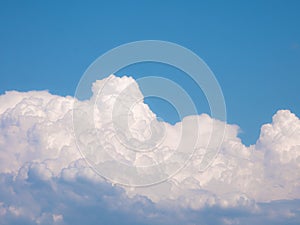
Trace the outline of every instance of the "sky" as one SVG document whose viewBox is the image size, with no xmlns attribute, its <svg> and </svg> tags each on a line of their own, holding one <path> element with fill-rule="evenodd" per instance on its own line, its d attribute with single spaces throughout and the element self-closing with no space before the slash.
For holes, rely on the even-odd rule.
<svg viewBox="0 0 300 225">
<path fill-rule="evenodd" d="M 125 224 L 239 224 L 282 224 L 282 219 L 289 224 L 298 224 L 300 218 L 299 205 L 300 193 L 299 174 L 300 106 L 299 102 L 300 66 L 300 1 L 90 1 L 11 1 L 1 0 L 0 5 L 0 182 L 0 224 L 81 224 L 86 219 L 82 214 L 89 215 L 90 224 L 119 224 L 121 219 Z M 161 100 L 153 98 L 144 99 L 145 104 L 139 103 L 130 124 L 135 136 L 140 138 L 141 122 L 161 129 L 152 113 L 163 119 L 166 138 L 162 142 L 168 150 L 173 149 L 182 125 L 190 129 L 196 121 L 214 135 L 225 126 L 226 132 L 221 152 L 208 170 L 197 176 L 197 160 L 181 175 L 176 176 L 169 181 L 149 189 L 133 189 L 115 186 L 99 177 L 84 164 L 75 149 L 76 143 L 71 135 L 72 124 L 70 111 L 78 82 L 92 62 L 111 49 L 126 43 L 141 40 L 161 40 L 176 43 L 191 50 L 204 60 L 214 74 L 223 92 L 226 105 L 227 121 L 219 122 L 215 131 L 210 129 L 215 120 L 210 117 L 210 109 L 204 94 L 179 69 L 158 63 L 143 63 L 129 66 L 118 71 L 109 79 L 96 82 L 93 86 L 94 97 L 104 81 L 108 82 L 110 88 L 107 93 L 120 94 L 124 85 L 133 85 L 129 92 L 133 97 L 143 96 L 143 89 L 139 90 L 134 80 L 151 75 L 172 79 L 186 89 L 195 103 L 199 114 L 182 121 L 176 113 L 174 107 Z M 113 157 L 139 165 L 157 157 L 151 155 L 146 159 L 137 157 L 134 162 L 131 154 L 117 152 L 123 147 L 102 132 L 103 142 L 88 142 L 90 133 L 80 126 L 80 113 L 77 137 L 80 146 L 84 149 L 88 146 L 112 146 Z M 100 98 L 78 103 L 78 108 L 88 115 L 91 103 L 99 101 L 99 127 L 106 131 L 110 130 L 107 114 L 111 113 L 111 94 Z M 110 172 L 101 160 L 95 164 L 96 172 L 104 172 L 104 176 L 120 179 L 119 175 Z M 86 158 L 98 160 L 90 151 L 82 152 Z M 207 132 L 198 134 L 206 140 Z M 125 176 L 124 180 L 128 183 L 131 178 Z M 197 143 L 201 149 L 205 143 Z M 131 75 L 134 79 L 122 77 Z"/>
<path fill-rule="evenodd" d="M 214 73 L 222 88 L 227 106 L 227 118 L 229 123 L 239 124 L 242 132 L 241 136 L 245 145 L 254 144 L 259 135 L 260 126 L 270 121 L 271 116 L 279 109 L 289 109 L 298 115 L 300 114 L 298 89 L 300 68 L 300 26 L 299 11 L 300 5 L 298 1 L 234 1 L 228 2 L 218 1 L 200 2 L 166 1 L 130 1 L 126 2 L 104 1 L 98 2 L 88 1 L 84 3 L 77 1 L 49 2 L 27 1 L 1 1 L 0 18 L 1 33 L 0 38 L 1 57 L 0 78 L 0 93 L 10 90 L 47 90 L 55 94 L 73 96 L 79 79 L 87 68 L 95 59 L 111 49 L 125 43 L 141 40 L 162 40 L 174 42 L 190 49 L 205 61 Z M 132 76 L 141 76 L 148 72 L 147 68 L 132 70 Z M 163 111 L 153 103 L 156 113 L 161 115 Z M 176 120 L 165 116 L 165 120 L 172 122 Z M 208 111 L 205 107 L 199 111 Z"/>
</svg>

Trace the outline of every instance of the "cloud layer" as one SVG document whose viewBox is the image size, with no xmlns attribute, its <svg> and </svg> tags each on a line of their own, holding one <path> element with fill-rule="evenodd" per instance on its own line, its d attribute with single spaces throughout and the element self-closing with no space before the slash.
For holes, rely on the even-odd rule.
<svg viewBox="0 0 300 225">
<path fill-rule="evenodd" d="M 89 100 L 81 101 L 68 97 L 55 96 L 45 91 L 33 91 L 24 93 L 12 91 L 0 96 L 0 224 L 81 224 L 88 220 L 90 224 L 119 224 L 115 214 L 125 224 L 150 224 L 154 222 L 158 224 L 194 223 L 209 224 L 211 220 L 216 224 L 250 224 L 254 215 L 266 224 L 278 221 L 283 218 L 291 224 L 299 222 L 300 214 L 300 119 L 288 110 L 280 110 L 273 117 L 272 123 L 262 126 L 260 136 L 255 145 L 245 147 L 238 136 L 239 127 L 212 119 L 209 115 L 190 116 L 173 126 L 157 120 L 155 115 L 143 101 L 143 96 L 134 80 L 128 77 L 118 78 L 113 75 L 106 79 L 93 84 L 93 97 Z M 221 132 L 225 128 L 224 139 L 216 157 L 207 169 L 202 172 L 203 158 L 210 140 L 213 144 L 216 132 Z M 167 181 L 144 188 L 116 186 L 98 175 L 95 171 L 107 177 L 129 184 L 137 182 L 152 182 L 160 179 Z M 76 140 L 74 136 L 72 110 L 74 102 L 78 111 L 74 118 Z M 182 169 L 177 174 L 166 180 L 177 169 Z M 83 159 L 81 153 L 85 156 L 94 169 Z M 197 152 L 190 151 L 192 146 L 196 146 Z M 185 168 L 181 168 L 185 162 L 189 162 Z M 125 112 L 126 120 L 121 119 Z M 131 151 L 134 149 L 146 151 Z"/>
</svg>

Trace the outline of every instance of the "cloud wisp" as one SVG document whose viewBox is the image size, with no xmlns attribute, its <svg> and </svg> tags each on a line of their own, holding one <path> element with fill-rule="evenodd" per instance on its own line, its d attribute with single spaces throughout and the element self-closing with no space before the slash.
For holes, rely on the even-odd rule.
<svg viewBox="0 0 300 225">
<path fill-rule="evenodd" d="M 106 79 L 94 82 L 92 99 L 82 101 L 69 97 L 56 96 L 44 91 L 19 92 L 10 91 L 0 97 L 0 224 L 117 224 L 121 221 L 125 224 L 250 224 L 255 216 L 263 224 L 284 220 L 296 225 L 300 218 L 300 119 L 288 110 L 280 110 L 273 117 L 272 123 L 262 126 L 260 136 L 256 143 L 248 147 L 243 145 L 238 135 L 239 130 L 238 126 L 219 121 L 205 114 L 185 117 L 181 122 L 173 125 L 157 120 L 156 116 L 143 101 L 143 96 L 137 84 L 132 78 L 126 77 L 119 78 L 112 75 Z M 225 128 L 224 138 L 217 155 L 206 169 L 202 170 L 203 160 L 209 144 L 219 141 L 214 139 Z M 135 187 L 136 182 L 143 184 L 154 183 L 145 187 Z M 127 116 L 125 125 L 122 121 L 122 116 Z M 74 102 L 76 106 L 75 118 L 73 108 Z M 116 108 L 118 100 L 122 108 Z M 126 107 L 131 100 L 131 108 Z M 115 185 L 122 182 L 125 186 Z M 84 122 L 80 118 L 87 118 Z M 165 181 L 156 183 L 152 181 Z"/>
</svg>

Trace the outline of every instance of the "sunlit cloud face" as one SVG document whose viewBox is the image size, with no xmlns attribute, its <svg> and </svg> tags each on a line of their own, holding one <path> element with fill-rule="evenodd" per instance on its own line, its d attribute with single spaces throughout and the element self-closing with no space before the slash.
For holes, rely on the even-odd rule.
<svg viewBox="0 0 300 225">
<path fill-rule="evenodd" d="M 0 210 L 1 224 L 121 224 L 167 224 L 252 224 L 254 219 L 257 223 L 263 224 L 284 221 L 291 225 L 299 221 L 300 175 L 300 119 L 288 110 L 280 110 L 273 117 L 272 123 L 263 125 L 256 144 L 248 147 L 243 145 L 238 135 L 239 127 L 219 121 L 205 114 L 187 117 L 180 123 L 173 125 L 157 120 L 156 115 L 140 100 L 130 110 L 129 124 L 125 128 L 128 136 L 124 137 L 114 122 L 112 115 L 118 96 L 130 96 L 134 99 L 141 99 L 143 96 L 136 82 L 132 78 L 124 77 L 120 78 L 112 76 L 94 83 L 93 90 L 94 95 L 88 100 L 83 101 L 69 97 L 54 96 L 45 91 L 35 92 L 8 92 L 0 97 Z M 225 127 L 225 134 L 218 153 L 208 168 L 202 171 L 201 166 L 208 140 Z M 188 141 L 182 143 L 180 157 L 172 157 L 182 135 L 188 137 L 195 123 L 199 129 L 194 145 L 196 150 L 183 168 L 182 157 L 190 156 Z M 86 124 L 81 125 L 74 136 L 73 104 L 76 100 L 79 111 L 93 119 L 93 130 Z M 153 174 L 170 171 L 172 176 L 168 176 L 163 182 L 144 187 L 136 187 L 130 184 L 141 178 L 150 179 Z M 154 153 L 150 151 L 128 151 L 133 147 L 141 147 L 140 142 L 149 140 L 143 149 L 159 146 Z M 116 167 L 116 162 L 133 167 L 135 171 Z M 99 88 L 104 82 L 107 86 L 99 96 Z M 163 167 L 153 168 L 158 162 L 164 162 Z M 127 185 L 118 185 L 120 178 Z M 181 168 L 177 173 L 173 173 L 173 168 Z M 163 135 L 163 139 L 156 138 L 156 134 Z"/>
</svg>

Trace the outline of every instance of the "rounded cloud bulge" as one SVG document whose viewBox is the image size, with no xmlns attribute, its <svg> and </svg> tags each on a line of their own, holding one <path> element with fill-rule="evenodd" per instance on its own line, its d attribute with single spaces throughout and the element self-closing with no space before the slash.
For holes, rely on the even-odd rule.
<svg viewBox="0 0 300 225">
<path fill-rule="evenodd" d="M 245 207 L 257 211 L 257 203 L 265 203 L 281 200 L 300 199 L 300 119 L 288 110 L 280 110 L 274 115 L 271 123 L 262 126 L 260 136 L 256 143 L 248 147 L 243 144 L 238 136 L 239 127 L 212 118 L 206 114 L 189 116 L 174 125 L 158 120 L 155 115 L 143 101 L 143 95 L 134 79 L 130 77 L 118 77 L 111 75 L 107 78 L 95 82 L 92 87 L 93 95 L 89 100 L 83 100 L 53 95 L 45 91 L 36 91 L 24 92 L 10 91 L 0 96 L 0 217 L 13 221 L 13 218 L 22 218 L 18 221 L 32 221 L 36 224 L 64 224 L 68 219 L 68 212 L 62 209 L 79 207 L 76 202 L 87 206 L 95 205 L 95 198 L 100 198 L 108 207 L 115 208 L 118 201 L 118 206 L 126 211 L 126 205 L 135 204 L 153 204 L 163 208 L 176 207 L 195 210 L 200 210 L 206 207 Z M 206 169 L 202 170 L 203 160 L 210 142 L 214 142 L 215 132 L 221 132 L 225 126 L 225 132 L 222 144 L 217 154 Z M 147 186 L 135 187 L 136 181 Z"/>
</svg>

